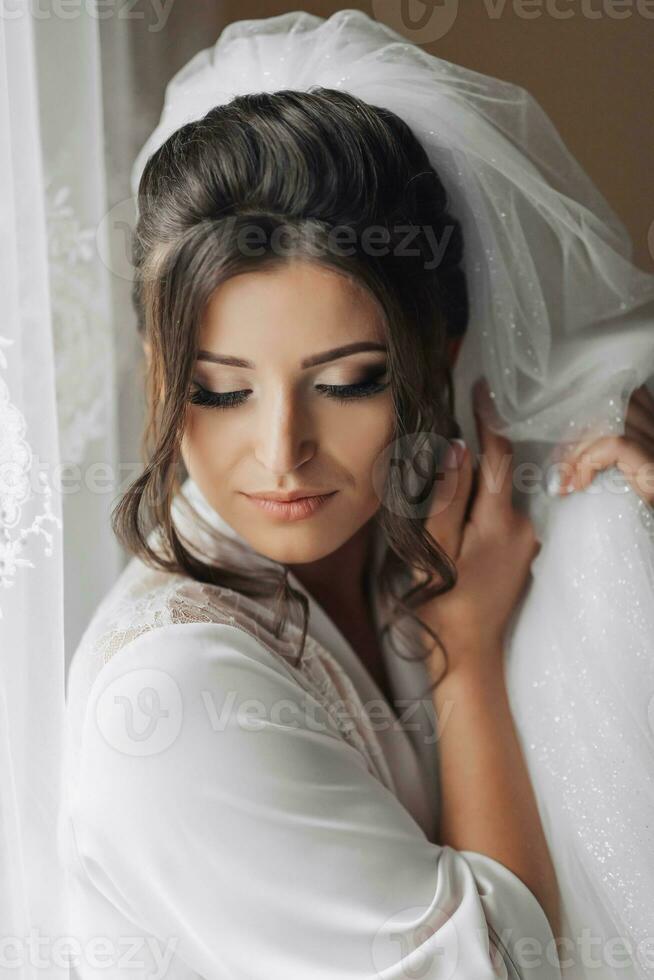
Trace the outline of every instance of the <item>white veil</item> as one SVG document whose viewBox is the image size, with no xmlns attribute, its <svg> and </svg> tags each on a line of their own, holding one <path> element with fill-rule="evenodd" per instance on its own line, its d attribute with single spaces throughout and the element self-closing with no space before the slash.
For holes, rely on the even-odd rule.
<svg viewBox="0 0 654 980">
<path fill-rule="evenodd" d="M 564 442 L 588 435 L 622 434 L 631 391 L 654 376 L 654 277 L 633 266 L 627 231 L 561 141 L 550 120 L 530 94 L 522 88 L 433 57 L 360 11 L 345 9 L 325 20 L 301 11 L 228 25 L 214 46 L 198 53 L 168 84 L 161 121 L 136 158 L 131 181 L 135 196 L 146 160 L 176 129 L 237 95 L 285 89 L 338 88 L 398 114 L 419 138 L 447 190 L 450 210 L 462 224 L 471 316 L 454 373 L 457 420 L 472 451 L 478 449 L 470 401 L 471 384 L 482 373 L 488 380 L 501 420 L 494 427 L 515 443 L 516 502 L 529 510 L 543 543 L 526 597 L 513 619 L 507 651 L 509 693 L 562 890 L 566 941 L 560 949 L 565 977 L 654 977 L 654 584 L 654 523 L 651 513 L 615 469 L 600 474 L 586 491 L 563 498 L 549 498 L 545 488 L 549 465 Z"/>
</svg>

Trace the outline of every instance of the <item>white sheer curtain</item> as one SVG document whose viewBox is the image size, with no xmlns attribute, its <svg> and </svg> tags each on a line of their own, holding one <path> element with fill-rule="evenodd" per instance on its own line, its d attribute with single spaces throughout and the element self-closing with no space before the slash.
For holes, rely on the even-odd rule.
<svg viewBox="0 0 654 980">
<path fill-rule="evenodd" d="M 110 508 L 138 470 L 143 404 L 138 343 L 130 301 L 129 227 L 135 215 L 128 178 L 134 157 L 159 116 L 165 83 L 174 70 L 229 20 L 224 3 L 181 10 L 175 4 L 145 16 L 129 8 L 110 12 L 92 3 L 63 4 L 54 0 L 0 0 L 0 453 L 0 603 L 0 977 L 66 979 L 76 954 L 74 937 L 66 937 L 65 887 L 55 845 L 62 786 L 61 760 L 67 666 L 92 612 L 128 560 L 110 530 Z"/>
<path fill-rule="evenodd" d="M 40 2 L 37 9 L 17 0 L 4 6 L 0 20 L 0 269 L 0 582 L 0 790 L 0 975 L 15 978 L 68 977 L 68 959 L 75 951 L 65 939 L 65 888 L 55 846 L 61 790 L 61 744 L 64 715 L 66 662 L 93 608 L 121 567 L 122 556 L 109 527 L 108 514 L 115 495 L 117 464 L 113 351 L 104 177 L 98 22 L 83 3 L 72 8 Z"/>
</svg>

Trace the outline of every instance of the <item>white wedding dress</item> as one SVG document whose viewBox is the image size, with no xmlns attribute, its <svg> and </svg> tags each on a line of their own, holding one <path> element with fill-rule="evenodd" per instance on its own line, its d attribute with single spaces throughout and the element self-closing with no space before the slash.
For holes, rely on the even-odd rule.
<svg viewBox="0 0 654 980">
<path fill-rule="evenodd" d="M 533 581 L 514 619 L 514 629 L 507 650 L 507 676 L 511 705 L 523 745 L 558 876 L 565 915 L 563 933 L 571 938 L 560 949 L 564 976 L 578 978 L 654 978 L 654 515 L 615 468 L 599 473 L 587 489 L 554 501 L 541 550 L 532 565 Z"/>
<path fill-rule="evenodd" d="M 383 649 L 399 717 L 395 717 L 376 684 L 338 629 L 293 575 L 290 581 L 307 595 L 312 610 L 303 666 L 292 665 L 298 629 L 283 644 L 271 634 L 269 607 L 232 592 L 150 569 L 134 557 L 95 614 L 72 660 L 68 688 L 67 810 L 61 823 L 61 845 L 70 876 L 70 930 L 83 951 L 75 970 L 80 979 L 121 976 L 259 980 L 329 980 L 525 977 L 550 980 L 559 976 L 554 940 L 546 916 L 533 894 L 510 870 L 485 855 L 438 846 L 435 839 L 438 810 L 437 724 L 423 661 L 408 662 Z M 215 513 L 190 478 L 182 492 L 211 524 L 236 545 L 241 564 L 256 573 L 257 554 Z M 217 556 L 223 546 L 181 508 L 179 496 L 174 504 L 174 522 L 199 551 Z M 532 943 L 523 968 L 520 940 Z M 383 544 L 377 533 L 374 561 L 381 559 Z"/>
</svg>

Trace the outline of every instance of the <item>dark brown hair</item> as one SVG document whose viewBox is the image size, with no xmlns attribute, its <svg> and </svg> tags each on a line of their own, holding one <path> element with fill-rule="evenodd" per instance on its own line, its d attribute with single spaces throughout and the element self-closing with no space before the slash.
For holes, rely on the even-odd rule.
<svg viewBox="0 0 654 980">
<path fill-rule="evenodd" d="M 447 440 L 460 434 L 453 415 L 453 393 L 447 342 L 463 334 L 469 317 L 466 284 L 461 266 L 463 247 L 460 225 L 448 210 L 447 194 L 422 145 L 398 115 L 336 89 L 315 89 L 240 96 L 179 129 L 148 159 L 138 189 L 139 216 L 133 240 L 134 300 L 140 335 L 150 344 L 151 362 L 147 377 L 149 412 L 142 443 L 144 470 L 123 495 L 112 514 L 113 528 L 124 547 L 150 565 L 253 596 L 274 595 L 279 613 L 275 629 L 283 630 L 291 605 L 299 602 L 303 615 L 301 658 L 308 624 L 307 598 L 291 587 L 284 564 L 270 563 L 270 575 L 254 576 L 201 560 L 184 546 L 170 516 L 172 500 L 186 474 L 179 448 L 184 429 L 202 314 L 214 290 L 231 276 L 297 259 L 315 261 L 369 289 L 385 313 L 391 384 L 396 416 L 395 440 L 433 433 Z M 433 540 L 408 498 L 406 488 L 392 467 L 377 519 L 389 545 L 378 583 L 392 610 L 383 630 L 398 628 L 402 618 L 427 631 L 447 656 L 436 634 L 418 621 L 413 608 L 457 583 L 454 563 Z M 328 233 L 337 226 L 352 229 L 350 255 L 329 247 Z M 366 249 L 361 245 L 366 228 L 386 229 L 388 249 Z M 283 256 L 271 246 L 271 235 L 282 228 L 293 231 L 291 248 Z M 254 227 L 261 232 L 257 254 L 245 254 L 243 231 Z M 445 250 L 434 268 L 432 245 L 423 232 L 428 226 L 438 242 L 448 236 Z M 167 554 L 152 550 L 147 535 L 158 526 Z M 422 496 L 428 497 L 435 485 L 436 467 Z"/>
</svg>

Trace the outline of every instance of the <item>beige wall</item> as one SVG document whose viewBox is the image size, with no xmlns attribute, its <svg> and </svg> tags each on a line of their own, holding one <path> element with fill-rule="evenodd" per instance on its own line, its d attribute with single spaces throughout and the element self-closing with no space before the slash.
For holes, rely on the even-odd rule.
<svg viewBox="0 0 654 980">
<path fill-rule="evenodd" d="M 524 86 L 535 96 L 553 120 L 563 138 L 626 225 L 632 237 L 636 263 L 654 273 L 654 230 L 648 248 L 648 232 L 654 219 L 654 0 L 521 0 L 458 0 L 429 0 L 435 9 L 448 4 L 457 13 L 450 28 L 439 38 L 423 46 L 443 58 Z M 167 63 L 162 64 L 160 47 L 156 61 L 169 78 L 196 50 L 211 45 L 224 25 L 234 20 L 270 16 L 301 8 L 324 17 L 343 7 L 356 7 L 382 19 L 381 10 L 400 10 L 400 0 L 371 0 L 367 3 L 340 4 L 323 0 L 301 0 L 296 4 L 275 0 L 174 0 L 165 31 L 166 39 L 153 34 L 149 39 L 153 46 L 167 45 Z M 420 0 L 411 0 L 415 17 L 427 8 Z M 144 137 L 156 121 L 143 119 Z M 151 92 L 158 92 L 150 77 L 147 84 Z M 565 20 L 556 13 L 573 13 Z M 538 15 L 527 19 L 520 11 Z M 160 102 L 151 108 L 159 114 Z M 630 14 L 619 20 L 615 14 Z"/>
</svg>

